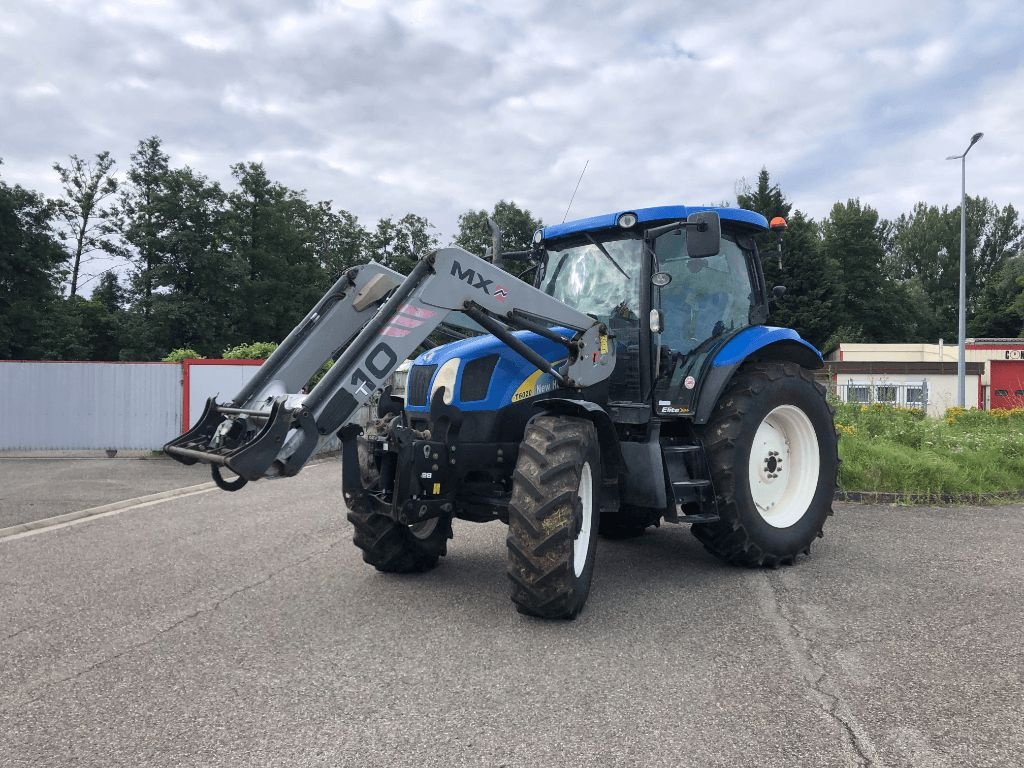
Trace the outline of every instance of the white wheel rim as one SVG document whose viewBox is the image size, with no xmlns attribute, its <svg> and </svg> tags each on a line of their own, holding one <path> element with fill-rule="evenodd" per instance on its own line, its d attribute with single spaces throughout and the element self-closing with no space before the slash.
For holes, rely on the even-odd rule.
<svg viewBox="0 0 1024 768">
<path fill-rule="evenodd" d="M 435 530 L 438 524 L 438 518 L 432 518 L 409 526 L 409 530 L 415 538 L 422 540 L 429 538 Z"/>
<path fill-rule="evenodd" d="M 592 532 L 593 502 L 591 469 L 589 463 L 585 462 L 582 467 L 580 475 L 580 482 L 578 493 L 581 506 L 582 522 L 580 530 L 573 543 L 573 568 L 576 577 L 580 577 L 584 569 L 589 549 Z"/>
<path fill-rule="evenodd" d="M 817 487 L 820 470 L 820 457 L 817 437 L 810 419 L 800 408 L 790 405 L 781 405 L 767 414 L 755 433 L 749 460 L 749 482 L 752 499 L 759 514 L 770 525 L 777 528 L 787 528 L 798 522 L 809 508 Z"/>
</svg>

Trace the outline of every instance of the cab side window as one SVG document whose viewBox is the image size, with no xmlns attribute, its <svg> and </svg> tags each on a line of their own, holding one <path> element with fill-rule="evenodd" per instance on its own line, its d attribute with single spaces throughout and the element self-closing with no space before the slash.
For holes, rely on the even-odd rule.
<svg viewBox="0 0 1024 768">
<path fill-rule="evenodd" d="M 672 274 L 672 282 L 660 290 L 660 300 L 664 318 L 664 330 L 659 343 L 685 355 L 708 339 L 749 325 L 753 295 L 746 258 L 742 250 L 733 240 L 723 237 L 720 254 L 712 257 L 692 259 L 685 252 L 685 233 L 671 233 L 658 239 L 656 250 L 660 270 Z"/>
</svg>

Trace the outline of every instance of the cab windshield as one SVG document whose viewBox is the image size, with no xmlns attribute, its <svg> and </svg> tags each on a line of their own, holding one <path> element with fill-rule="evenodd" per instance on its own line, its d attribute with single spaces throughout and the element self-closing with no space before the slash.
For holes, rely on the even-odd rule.
<svg viewBox="0 0 1024 768">
<path fill-rule="evenodd" d="M 640 355 L 639 338 L 640 326 L 643 241 L 633 234 L 617 232 L 589 233 L 548 247 L 543 271 L 538 282 L 540 289 L 562 302 L 606 324 L 616 349 L 616 366 L 609 380 L 609 396 L 612 401 L 641 402 Z"/>
<path fill-rule="evenodd" d="M 623 237 L 619 232 L 610 237 L 597 234 L 569 241 L 564 247 L 553 246 L 548 248 L 545 268 L 539 283 L 540 289 L 567 305 L 614 326 L 614 320 L 636 322 L 640 313 L 640 297 L 642 241 L 634 236 Z"/>
</svg>

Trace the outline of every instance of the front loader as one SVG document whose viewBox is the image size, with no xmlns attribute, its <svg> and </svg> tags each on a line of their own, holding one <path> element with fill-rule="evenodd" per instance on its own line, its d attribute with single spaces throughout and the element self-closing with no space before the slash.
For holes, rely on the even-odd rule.
<svg viewBox="0 0 1024 768">
<path fill-rule="evenodd" d="M 367 562 L 384 572 L 416 572 L 431 569 L 446 552 L 453 519 L 506 522 L 512 598 L 521 612 L 547 618 L 574 618 L 588 597 L 598 533 L 610 538 L 632 537 L 663 521 L 689 525 L 708 550 L 728 562 L 748 566 L 792 564 L 820 534 L 831 505 L 838 462 L 831 412 L 811 372 L 822 365 L 820 353 L 791 330 L 766 326 L 769 300 L 753 235 L 768 228 L 763 216 L 744 210 L 666 206 L 615 213 L 537 230 L 531 249 L 516 255 L 533 262 L 533 286 L 508 274 L 495 264 L 455 247 L 424 255 L 407 278 L 373 262 L 349 271 L 325 295 L 233 400 L 219 404 L 211 399 L 196 425 L 164 448 L 177 461 L 210 463 L 217 485 L 233 491 L 256 479 L 295 475 L 323 443 L 336 435 L 342 440 L 342 487 L 355 542 Z M 402 398 L 393 395 L 388 377 L 416 350 Z M 302 388 L 329 358 L 336 363 L 306 396 Z M 372 395 L 376 413 L 365 426 L 352 421 Z M 437 346 L 442 329 L 465 338 Z"/>
</svg>

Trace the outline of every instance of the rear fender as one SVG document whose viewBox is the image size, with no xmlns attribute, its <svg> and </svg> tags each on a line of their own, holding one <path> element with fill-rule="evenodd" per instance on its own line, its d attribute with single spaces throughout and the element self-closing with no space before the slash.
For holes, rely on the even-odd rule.
<svg viewBox="0 0 1024 768">
<path fill-rule="evenodd" d="M 696 404 L 694 420 L 696 424 L 706 424 L 726 387 L 735 373 L 744 363 L 758 361 L 790 361 L 810 370 L 820 369 L 824 365 L 820 352 L 791 329 L 758 326 L 736 336 L 719 351 L 703 380 Z"/>
</svg>

